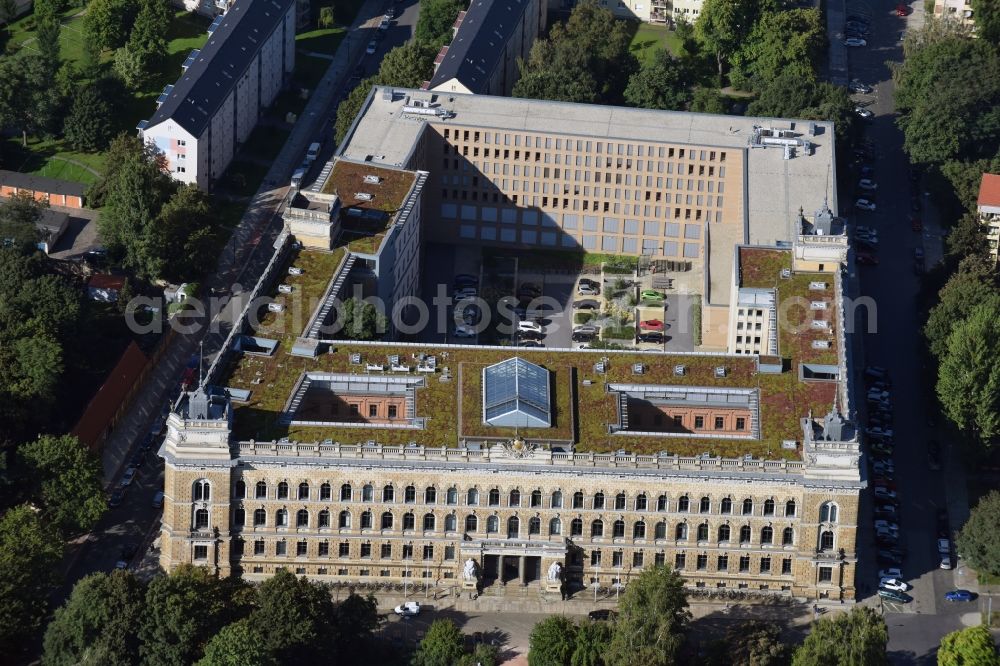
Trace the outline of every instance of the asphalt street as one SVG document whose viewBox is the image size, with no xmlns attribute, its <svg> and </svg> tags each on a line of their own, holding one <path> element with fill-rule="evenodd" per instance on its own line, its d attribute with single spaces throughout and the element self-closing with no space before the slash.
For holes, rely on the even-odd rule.
<svg viewBox="0 0 1000 666">
<path fill-rule="evenodd" d="M 927 461 L 927 441 L 935 437 L 927 416 L 935 412 L 931 388 L 925 384 L 924 364 L 919 338 L 922 322 L 917 306 L 921 270 L 916 267 L 914 249 L 925 248 L 928 265 L 941 257 L 941 235 L 938 220 L 918 184 L 910 184 L 908 161 L 902 149 L 903 135 L 895 124 L 892 80 L 886 61 L 902 61 L 902 45 L 898 38 L 910 18 L 896 17 L 894 1 L 848 2 L 847 13 L 872 17 L 868 46 L 849 49 L 850 76 L 876 88 L 871 95 L 855 95 L 857 101 L 876 115 L 866 125 L 865 136 L 873 142 L 875 178 L 878 184 L 875 212 L 852 211 L 853 223 L 877 228 L 879 236 L 878 266 L 859 266 L 862 295 L 871 297 L 877 310 L 868 318 L 875 328 L 864 336 L 866 363 L 888 367 L 892 379 L 895 440 L 895 476 L 901 503 L 901 541 L 907 552 L 902 573 L 914 586 L 911 604 L 882 604 L 874 594 L 878 583 L 871 496 L 864 496 L 858 531 L 858 550 L 861 556 L 857 583 L 862 601 L 882 608 L 890 631 L 889 651 L 893 664 L 936 663 L 935 651 L 943 635 L 962 627 L 962 614 L 976 612 L 976 604 L 952 604 L 944 601 L 943 593 L 956 587 L 963 572 L 940 570 L 936 542 L 936 515 L 939 508 L 949 508 L 953 531 L 964 521 L 964 503 L 955 501 L 948 507 L 947 488 L 965 481 L 960 468 L 931 471 Z M 839 174 L 842 212 L 851 211 L 859 173 Z M 913 232 L 910 221 L 911 214 L 922 217 L 924 231 Z M 918 201 L 921 211 L 913 211 L 914 201 Z"/>
</svg>

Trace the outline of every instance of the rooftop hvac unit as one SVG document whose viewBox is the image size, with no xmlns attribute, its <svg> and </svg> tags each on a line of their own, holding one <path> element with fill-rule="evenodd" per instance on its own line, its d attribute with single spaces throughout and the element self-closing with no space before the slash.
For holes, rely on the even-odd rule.
<svg viewBox="0 0 1000 666">
<path fill-rule="evenodd" d="M 686 373 L 686 365 L 679 364 L 674 366 L 674 376 L 684 376 Z"/>
<path fill-rule="evenodd" d="M 791 269 L 789 268 L 782 268 L 780 274 L 782 279 L 790 279 L 791 277 Z"/>
<path fill-rule="evenodd" d="M 714 370 L 714 374 L 716 378 L 725 378 L 727 375 L 727 368 L 724 366 L 717 366 Z"/>
<path fill-rule="evenodd" d="M 362 354 L 355 352 L 349 353 L 349 363 L 357 365 L 362 362 Z"/>
<path fill-rule="evenodd" d="M 811 348 L 819 350 L 829 350 L 831 347 L 831 342 L 828 340 L 813 340 L 811 343 Z"/>
<path fill-rule="evenodd" d="M 640 375 L 644 374 L 645 368 L 644 364 L 637 363 L 632 365 L 632 373 L 635 375 Z"/>
<path fill-rule="evenodd" d="M 289 267 L 288 272 L 288 274 L 294 276 L 298 276 L 302 275 L 303 271 L 301 268 L 295 267 Z"/>
<path fill-rule="evenodd" d="M 810 310 L 827 310 L 827 302 L 823 301 L 812 301 L 810 304 Z"/>
<path fill-rule="evenodd" d="M 359 192 L 355 192 L 354 196 L 357 200 L 370 202 L 374 199 L 374 195 L 369 193 Z"/>
<path fill-rule="evenodd" d="M 823 291 L 827 289 L 827 283 L 820 281 L 813 281 L 809 283 L 809 289 L 813 291 Z"/>
<path fill-rule="evenodd" d="M 829 328 L 829 323 L 825 320 L 812 320 L 810 323 L 810 328 L 815 329 L 820 329 L 825 330 Z"/>
<path fill-rule="evenodd" d="M 374 175 L 365 175 L 363 180 L 365 184 L 380 184 L 381 180 L 380 176 Z"/>
</svg>

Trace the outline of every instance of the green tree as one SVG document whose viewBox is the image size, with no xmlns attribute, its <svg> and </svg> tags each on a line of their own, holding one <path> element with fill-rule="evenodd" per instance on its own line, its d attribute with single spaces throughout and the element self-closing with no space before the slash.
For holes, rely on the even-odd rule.
<svg viewBox="0 0 1000 666">
<path fill-rule="evenodd" d="M 36 244 L 40 238 L 37 223 L 41 217 L 44 206 L 31 195 L 26 193 L 20 193 L 0 203 L 0 242 L 5 243 L 11 241 L 14 247 L 23 252 L 33 252 Z"/>
<path fill-rule="evenodd" d="M 450 42 L 452 35 L 452 27 L 464 5 L 460 0 L 420 0 L 419 14 L 414 34 L 416 40 L 434 47 L 439 47 Z"/>
<path fill-rule="evenodd" d="M 17 452 L 29 472 L 31 481 L 44 509 L 44 515 L 68 535 L 88 530 L 98 521 L 105 511 L 106 503 L 103 490 L 102 467 L 99 459 L 73 435 L 56 436 L 45 435 L 32 442 L 20 445 Z"/>
<path fill-rule="evenodd" d="M 150 73 L 150 55 L 144 51 L 135 48 L 130 43 L 115 51 L 113 63 L 114 71 L 121 79 L 125 86 L 131 90 L 136 91 L 140 89 Z"/>
<path fill-rule="evenodd" d="M 108 147 L 113 134 L 112 127 L 115 105 L 114 100 L 108 98 L 109 87 L 95 84 L 83 84 L 73 96 L 71 109 L 64 123 L 64 138 L 76 151 L 97 152 Z"/>
<path fill-rule="evenodd" d="M 130 33 L 130 28 L 134 24 L 140 8 L 139 4 L 133 0 L 92 0 L 88 5 L 83 24 L 83 31 L 85 39 L 101 50 L 112 50 L 120 48 L 126 44 Z"/>
<path fill-rule="evenodd" d="M 742 88 L 761 87 L 784 72 L 792 71 L 802 76 L 815 76 L 815 63 L 820 62 L 826 45 L 826 29 L 818 8 L 794 9 L 765 13 L 755 23 L 749 35 L 733 56 L 730 77 L 733 84 Z"/>
<path fill-rule="evenodd" d="M 501 662 L 498 648 L 484 643 L 479 643 L 471 654 L 465 654 L 455 662 L 455 666 L 499 666 Z"/>
<path fill-rule="evenodd" d="M 429 80 L 433 73 L 433 64 L 437 49 L 431 45 L 416 41 L 411 41 L 390 50 L 383 59 L 377 75 L 379 85 L 399 87 L 418 88 L 425 81 Z"/>
<path fill-rule="evenodd" d="M 63 555 L 63 541 L 52 525 L 45 521 L 34 508 L 28 505 L 19 505 L 7 511 L 0 520 L 0 646 L 7 654 L 31 642 L 36 631 L 40 628 L 47 613 L 47 600 L 58 579 L 57 568 Z"/>
<path fill-rule="evenodd" d="M 347 338 L 357 340 L 374 340 L 387 329 L 386 318 L 374 305 L 354 298 L 350 298 L 343 302 L 340 313 L 343 324 L 340 329 L 340 334 Z"/>
<path fill-rule="evenodd" d="M 728 110 L 725 100 L 719 92 L 715 88 L 698 86 L 694 89 L 690 105 L 690 111 L 698 113 L 725 114 Z"/>
<path fill-rule="evenodd" d="M 288 571 L 282 570 L 260 585 L 257 591 L 256 607 L 250 617 L 250 625 L 261 637 L 268 652 L 279 663 L 283 664 L 324 662 L 337 652 L 337 633 L 335 608 L 327 587 L 296 576 Z"/>
<path fill-rule="evenodd" d="M 949 339 L 957 324 L 965 320 L 973 309 L 982 305 L 1000 302 L 1000 294 L 997 290 L 998 284 L 995 263 L 981 255 L 967 258 L 962 261 L 955 272 L 938 294 L 938 303 L 930 310 L 924 332 L 930 351 L 936 358 L 941 359 L 947 352 Z"/>
<path fill-rule="evenodd" d="M 34 45 L 36 49 L 52 70 L 58 69 L 60 61 L 60 48 L 59 39 L 61 31 L 61 25 L 57 16 L 38 16 L 36 8 L 37 25 L 35 33 L 36 39 Z"/>
<path fill-rule="evenodd" d="M 786 666 L 791 663 L 792 648 L 780 640 L 780 627 L 775 624 L 761 621 L 749 621 L 730 627 L 725 642 L 728 647 L 728 653 L 732 666 Z"/>
<path fill-rule="evenodd" d="M 651 666 L 672 664 L 676 663 L 678 651 L 683 643 L 687 624 L 690 619 L 681 575 L 665 566 L 657 566 L 645 570 L 629 583 L 619 605 L 619 613 L 605 660 L 611 666 L 624 666 L 628 664 L 641 663 Z"/>
<path fill-rule="evenodd" d="M 983 572 L 995 577 L 1000 575 L 1000 532 L 997 528 L 1000 523 L 1000 491 L 995 490 L 980 499 L 971 512 L 969 518 L 962 528 L 957 538 L 958 549 L 977 571 Z"/>
<path fill-rule="evenodd" d="M 590 622 L 578 624 L 573 652 L 570 661 L 571 666 L 604 666 L 604 656 L 612 637 L 612 625 L 606 622 Z"/>
<path fill-rule="evenodd" d="M 950 160 L 940 165 L 941 172 L 954 189 L 955 195 L 967 210 L 974 213 L 977 207 L 978 193 L 983 174 L 1000 172 L 1000 154 L 993 157 L 970 161 Z"/>
<path fill-rule="evenodd" d="M 139 0 L 138 4 L 139 8 L 134 23 L 131 28 L 127 43 L 130 50 L 143 53 L 149 61 L 154 62 L 167 56 L 167 37 L 173 12 L 166 0 Z"/>
<path fill-rule="evenodd" d="M 995 46 L 1000 45 L 1000 6 L 995 2 L 991 0 L 972 0 L 973 14 L 975 18 L 976 35 L 980 39 L 987 41 Z"/>
<path fill-rule="evenodd" d="M 994 300 L 972 309 L 964 320 L 956 323 L 947 341 L 947 350 L 940 359 L 937 393 L 945 415 L 960 429 L 979 440 L 982 445 L 989 449 L 992 438 L 1000 434 L 1000 366 L 994 362 L 1000 350 L 1000 305 Z"/>
<path fill-rule="evenodd" d="M 373 76 L 365 79 L 358 83 L 355 87 L 338 105 L 335 124 L 335 139 L 338 144 L 346 137 L 349 130 L 373 86 L 377 84 L 377 78 Z"/>
<path fill-rule="evenodd" d="M 766 12 L 777 11 L 776 3 L 772 0 L 705 0 L 695 25 L 695 34 L 707 52 L 715 56 L 720 80 L 724 71 L 724 66 L 748 38 L 758 18 Z"/>
<path fill-rule="evenodd" d="M 670 110 L 684 110 L 690 99 L 689 82 L 690 76 L 679 59 L 675 58 L 665 49 L 659 49 L 654 53 L 653 57 L 644 64 L 639 71 L 632 75 L 624 92 L 625 101 L 630 105 L 642 108 Z"/>
<path fill-rule="evenodd" d="M 139 662 L 139 646 L 136 630 L 142 620 L 144 588 L 131 572 L 118 570 L 111 573 L 94 573 L 78 581 L 69 598 L 57 611 L 45 631 L 43 661 L 44 666 L 128 666 Z"/>
<path fill-rule="evenodd" d="M 529 666 L 570 666 L 575 647 L 577 627 L 572 621 L 561 615 L 554 615 L 548 617 L 535 625 L 530 635 L 528 660 Z"/>
<path fill-rule="evenodd" d="M 153 274 L 175 282 L 189 281 L 197 278 L 213 261 L 213 247 L 210 241 L 213 231 L 213 208 L 209 197 L 194 185 L 187 185 L 179 188 L 162 207 L 151 229 L 152 259 L 150 269 Z"/>
<path fill-rule="evenodd" d="M 366 658 L 374 630 L 378 627 L 377 601 L 373 595 L 363 596 L 352 593 L 335 607 L 333 622 L 337 629 L 336 642 L 339 656 L 343 663 L 358 663 Z"/>
<path fill-rule="evenodd" d="M 139 629 L 141 662 L 150 666 L 187 666 L 200 658 L 204 647 L 222 628 L 242 615 L 246 611 L 238 596 L 242 583 L 236 579 L 220 580 L 203 567 L 183 566 L 168 575 L 158 576 L 151 581 L 145 595 L 143 616 Z"/>
<path fill-rule="evenodd" d="M 18 6 L 16 0 L 0 0 L 0 25 L 8 26 L 17 16 Z"/>
<path fill-rule="evenodd" d="M 204 649 L 205 656 L 197 662 L 196 666 L 272 666 L 277 664 L 269 653 L 264 639 L 248 619 L 242 619 L 226 626 L 208 642 Z"/>
<path fill-rule="evenodd" d="M 938 666 L 1000 666 L 1000 660 L 994 640 L 988 628 L 984 624 L 955 631 L 944 636 L 937 653 L 937 660 Z"/>
<path fill-rule="evenodd" d="M 808 120 L 826 120 L 835 122 L 835 131 L 839 149 L 843 147 L 854 132 L 856 117 L 854 113 L 855 106 L 846 88 L 825 82 L 820 82 L 810 77 L 798 75 L 793 72 L 785 72 L 764 85 L 758 92 L 757 98 L 747 106 L 747 114 L 753 116 L 762 116 L 796 118 Z"/>
<path fill-rule="evenodd" d="M 411 661 L 412 666 L 451 666 L 462 657 L 464 650 L 464 639 L 462 634 L 453 622 L 447 619 L 440 619 L 433 622 L 418 646 Z"/>
<path fill-rule="evenodd" d="M 36 19 L 47 18 L 53 18 L 57 19 L 61 13 L 65 10 L 65 4 L 64 0 L 35 0 L 33 3 L 33 12 Z"/>
<path fill-rule="evenodd" d="M 320 7 L 318 18 L 318 26 L 321 28 L 332 28 L 335 22 L 334 15 L 334 9 L 332 5 Z"/>
<path fill-rule="evenodd" d="M 804 642 L 797 650 L 792 661 L 793 666 L 883 666 L 888 663 L 886 653 L 888 634 L 885 622 L 873 608 L 857 606 L 848 613 L 820 619 L 812 623 L 811 629 Z"/>
<path fill-rule="evenodd" d="M 58 89 L 55 82 L 57 64 L 47 60 L 45 56 L 22 49 L 13 55 L 0 58 L 0 125 L 15 128 L 22 134 L 22 145 L 27 146 L 27 135 L 32 134 L 52 134 L 61 118 L 61 100 L 57 97 Z"/>
</svg>

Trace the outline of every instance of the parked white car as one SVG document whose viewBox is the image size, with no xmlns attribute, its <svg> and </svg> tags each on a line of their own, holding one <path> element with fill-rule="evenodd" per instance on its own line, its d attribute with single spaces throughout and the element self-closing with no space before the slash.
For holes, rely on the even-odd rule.
<svg viewBox="0 0 1000 666">
<path fill-rule="evenodd" d="M 867 120 L 874 117 L 874 113 L 868 109 L 861 107 L 855 107 L 855 113 L 860 117 Z"/>
<path fill-rule="evenodd" d="M 877 499 L 886 499 L 895 500 L 897 496 L 895 492 L 884 488 L 879 487 L 875 489 L 874 493 Z"/>
<path fill-rule="evenodd" d="M 419 602 L 409 601 L 394 608 L 394 612 L 399 615 L 405 617 L 411 617 L 419 615 L 421 608 Z"/>
<path fill-rule="evenodd" d="M 848 47 L 864 47 L 868 45 L 865 39 L 857 38 L 849 38 L 844 41 L 844 45 Z"/>
<path fill-rule="evenodd" d="M 867 199 L 861 198 L 856 200 L 855 207 L 862 210 L 871 211 L 876 211 L 876 203 Z"/>
<path fill-rule="evenodd" d="M 878 189 L 878 185 L 874 180 L 867 178 L 863 178 L 858 182 L 858 187 L 865 190 L 873 191 Z"/>
<path fill-rule="evenodd" d="M 951 549 L 951 545 L 949 539 L 937 539 L 937 548 L 940 555 L 945 556 L 950 555 Z"/>
<path fill-rule="evenodd" d="M 528 331 L 536 333 L 543 333 L 545 332 L 544 328 L 536 322 L 528 320 L 522 320 L 517 323 L 517 330 L 522 331 Z"/>
<path fill-rule="evenodd" d="M 879 586 L 882 588 L 902 592 L 909 591 L 910 587 L 907 583 L 897 578 L 885 577 L 880 579 Z"/>
<path fill-rule="evenodd" d="M 473 338 L 477 335 L 473 327 L 466 325 L 455 325 L 453 332 L 453 336 L 457 338 Z"/>
</svg>

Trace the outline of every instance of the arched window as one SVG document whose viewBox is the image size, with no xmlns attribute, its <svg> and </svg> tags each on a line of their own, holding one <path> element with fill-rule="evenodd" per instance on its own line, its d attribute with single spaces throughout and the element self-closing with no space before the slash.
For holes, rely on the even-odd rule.
<svg viewBox="0 0 1000 666">
<path fill-rule="evenodd" d="M 820 536 L 820 551 L 829 551 L 834 549 L 834 533 L 830 530 L 824 530 Z"/>
<path fill-rule="evenodd" d="M 794 544 L 794 531 L 792 527 L 787 527 L 783 529 L 782 538 L 782 545 L 788 546 Z"/>
<path fill-rule="evenodd" d="M 393 527 L 394 518 L 392 513 L 387 511 L 382 514 L 381 519 L 381 529 L 392 529 Z"/>
<path fill-rule="evenodd" d="M 209 525 L 209 513 L 207 509 L 198 509 L 195 511 L 194 522 L 194 529 L 207 529 Z"/>
<path fill-rule="evenodd" d="M 647 510 L 648 502 L 646 493 L 642 493 L 637 496 L 635 502 L 635 510 L 639 511 L 643 511 Z"/>
<path fill-rule="evenodd" d="M 246 483 L 242 480 L 238 480 L 235 489 L 234 498 L 242 499 L 246 497 Z"/>
<path fill-rule="evenodd" d="M 362 501 L 366 502 L 370 502 L 374 501 L 374 490 L 372 484 L 367 484 L 363 486 L 362 493 Z"/>
<path fill-rule="evenodd" d="M 385 485 L 383 489 L 382 496 L 382 502 L 394 502 L 394 487 L 391 485 Z"/>
<path fill-rule="evenodd" d="M 448 532 L 453 532 L 457 531 L 457 516 L 454 514 L 448 514 L 445 518 L 445 530 Z"/>
<path fill-rule="evenodd" d="M 688 536 L 688 525 L 685 523 L 679 523 L 675 528 L 675 540 L 686 540 Z"/>
<path fill-rule="evenodd" d="M 627 501 L 626 494 L 623 492 L 617 494 L 615 498 L 615 510 L 625 510 Z"/>
<path fill-rule="evenodd" d="M 407 485 L 404 490 L 404 503 L 414 503 L 416 495 L 415 492 L 415 487 L 412 485 Z"/>
<path fill-rule="evenodd" d="M 325 509 L 319 512 L 318 517 L 318 527 L 323 528 L 330 528 L 330 512 Z M 343 513 L 347 513 L 347 526 L 350 527 L 350 514 L 346 512 Z"/>
<path fill-rule="evenodd" d="M 352 520 L 350 511 L 345 510 L 339 511 L 338 522 L 338 528 L 343 529 L 349 529 L 351 526 Z"/>
<path fill-rule="evenodd" d="M 266 512 L 263 508 L 259 508 L 254 511 L 254 521 L 253 523 L 255 527 L 260 527 L 266 525 Z"/>
<path fill-rule="evenodd" d="M 583 522 L 581 518 L 576 518 L 571 521 L 571 536 L 583 536 Z"/>
<path fill-rule="evenodd" d="M 435 530 L 436 526 L 436 519 L 434 513 L 426 513 L 423 518 L 423 531 L 431 531 Z"/>
<path fill-rule="evenodd" d="M 697 529 L 697 541 L 702 542 L 707 541 L 709 537 L 709 525 L 706 523 L 700 523 Z"/>
<path fill-rule="evenodd" d="M 415 529 L 415 517 L 412 512 L 408 512 L 403 514 L 403 521 L 402 530 L 411 530 Z"/>
<path fill-rule="evenodd" d="M 470 488 L 467 492 L 467 504 L 471 506 L 478 505 L 479 501 L 479 491 L 475 488 Z"/>
<path fill-rule="evenodd" d="M 743 500 L 742 507 L 742 515 L 752 515 L 753 511 L 753 499 L 747 498 Z"/>
<path fill-rule="evenodd" d="M 688 495 L 682 495 L 678 500 L 678 512 L 689 512 L 690 501 Z"/>
<path fill-rule="evenodd" d="M 238 527 L 245 526 L 246 518 L 245 511 L 242 507 L 235 509 L 234 516 L 234 525 Z"/>
<path fill-rule="evenodd" d="M 361 515 L 361 529 L 372 529 L 373 525 L 373 515 L 371 511 L 364 511 Z"/>
<path fill-rule="evenodd" d="M 542 503 L 542 495 L 541 491 L 536 489 L 537 490 L 532 491 L 530 499 L 530 507 L 541 507 Z"/>
<path fill-rule="evenodd" d="M 576 491 L 573 496 L 572 508 L 576 509 L 580 509 L 584 508 L 584 494 L 580 491 Z"/>
<path fill-rule="evenodd" d="M 519 537 L 519 518 L 516 516 L 510 516 L 507 522 L 507 538 L 511 539 L 515 539 Z"/>
<path fill-rule="evenodd" d="M 591 527 L 591 537 L 603 537 L 603 521 L 599 520 L 593 520 Z"/>
<path fill-rule="evenodd" d="M 623 538 L 625 534 L 625 522 L 621 519 L 614 521 L 613 526 L 613 538 Z"/>
<path fill-rule="evenodd" d="M 561 522 L 559 518 L 551 518 L 549 526 L 549 535 L 556 536 L 561 534 Z"/>
<path fill-rule="evenodd" d="M 654 533 L 654 539 L 666 539 L 666 528 L 667 530 L 666 522 L 660 521 L 655 524 Z"/>
<path fill-rule="evenodd" d="M 288 514 L 287 510 L 283 509 L 279 509 L 276 513 L 276 517 L 275 524 L 278 527 L 288 527 Z"/>
<path fill-rule="evenodd" d="M 796 504 L 794 500 L 787 500 L 785 507 L 785 517 L 794 517 L 796 514 Z"/>
<path fill-rule="evenodd" d="M 202 479 L 194 482 L 192 493 L 192 499 L 195 501 L 210 501 L 210 483 L 206 480 Z"/>
<path fill-rule="evenodd" d="M 332 488 L 331 484 L 327 483 L 323 483 L 320 487 L 320 501 L 327 501 L 331 500 Z M 351 499 L 350 494 L 347 499 L 349 500 Z M 347 488 L 350 488 L 349 484 Z"/>
<path fill-rule="evenodd" d="M 425 489 L 425 493 L 424 502 L 427 504 L 436 504 L 436 488 L 432 486 Z"/>
<path fill-rule="evenodd" d="M 340 501 L 352 501 L 352 486 L 349 484 L 342 484 L 340 492 Z M 322 490 L 321 493 L 322 496 Z"/>
<path fill-rule="evenodd" d="M 702 513 L 708 513 L 710 510 L 710 498 L 706 496 L 700 497 L 699 510 Z"/>
<path fill-rule="evenodd" d="M 633 529 L 633 538 L 638 539 L 645 539 L 646 535 L 646 525 L 644 521 L 639 521 L 634 524 Z"/>
<path fill-rule="evenodd" d="M 593 509 L 603 509 L 605 504 L 605 497 L 602 491 L 595 494 L 593 501 Z"/>
<path fill-rule="evenodd" d="M 488 497 L 488 506 L 499 506 L 500 502 L 500 492 L 498 488 L 494 488 L 489 490 Z"/>
<path fill-rule="evenodd" d="M 308 482 L 301 482 L 298 487 L 298 500 L 308 500 L 310 495 L 310 488 Z"/>
<path fill-rule="evenodd" d="M 761 530 L 761 544 L 773 544 L 773 528 L 769 526 L 764 526 Z"/>
<path fill-rule="evenodd" d="M 727 515 L 732 513 L 732 498 L 726 497 L 721 500 L 720 509 L 720 514 L 727 514 Z"/>
<path fill-rule="evenodd" d="M 529 519 L 528 530 L 528 535 L 540 535 L 540 530 L 541 522 L 538 517 L 532 517 Z"/>
<path fill-rule="evenodd" d="M 465 520 L 465 532 L 476 532 L 478 529 L 478 520 L 477 516 L 473 515 L 468 515 Z"/>
<path fill-rule="evenodd" d="M 719 526 L 718 531 L 718 541 L 721 543 L 725 543 L 730 541 L 731 535 L 731 529 L 728 524 L 724 524 Z"/>
<path fill-rule="evenodd" d="M 518 489 L 514 489 L 509 492 L 509 501 L 508 506 L 513 507 L 520 507 L 520 493 Z"/>
<path fill-rule="evenodd" d="M 487 533 L 498 533 L 499 529 L 499 520 L 496 515 L 492 515 L 487 517 Z"/>
<path fill-rule="evenodd" d="M 657 511 L 664 512 L 668 510 L 668 500 L 666 495 L 660 495 L 657 499 Z"/>
<path fill-rule="evenodd" d="M 740 529 L 739 543 L 744 544 L 750 543 L 751 539 L 751 529 L 749 525 L 743 525 Z"/>
<path fill-rule="evenodd" d="M 278 484 L 277 493 L 277 499 L 288 499 L 289 493 L 289 487 L 287 482 L 283 481 Z"/>
<path fill-rule="evenodd" d="M 457 488 L 453 487 L 449 487 L 446 493 L 446 503 L 449 505 L 457 505 L 458 501 L 458 493 Z"/>
<path fill-rule="evenodd" d="M 561 491 L 554 491 L 551 496 L 550 508 L 562 508 L 563 497 Z"/>
<path fill-rule="evenodd" d="M 265 481 L 260 481 L 256 483 L 255 490 L 255 498 L 260 499 L 267 499 L 267 485 Z"/>
<path fill-rule="evenodd" d="M 297 511 L 296 518 L 296 527 L 308 527 L 309 523 L 309 512 L 305 509 L 301 509 Z"/>
<path fill-rule="evenodd" d="M 775 503 L 773 499 L 769 498 L 765 500 L 763 507 L 763 515 L 768 516 L 773 516 L 775 511 Z"/>
<path fill-rule="evenodd" d="M 838 506 L 830 501 L 820 506 L 820 522 L 836 523 L 838 520 Z"/>
</svg>

